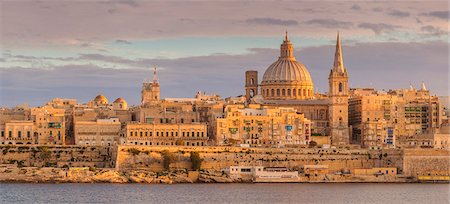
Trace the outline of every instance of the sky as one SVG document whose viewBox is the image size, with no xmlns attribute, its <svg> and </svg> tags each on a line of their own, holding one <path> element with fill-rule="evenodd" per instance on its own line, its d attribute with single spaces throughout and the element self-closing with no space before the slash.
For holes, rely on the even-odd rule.
<svg viewBox="0 0 450 204">
<path fill-rule="evenodd" d="M 223 1 L 45 1 L 7 1 L 0 1 L 0 46 L 1 50 L 0 67 L 0 105 L 9 107 L 26 103 L 32 106 L 42 105 L 56 97 L 77 99 L 81 103 L 86 103 L 100 93 L 112 101 L 121 96 L 131 104 L 139 104 L 142 82 L 153 79 L 153 65 L 157 66 L 162 98 L 193 97 L 198 90 L 224 97 L 243 95 L 244 91 L 244 74 L 247 69 L 257 70 L 261 79 L 266 68 L 278 58 L 279 48 L 286 30 L 295 49 L 295 58 L 307 67 L 313 79 L 315 89 L 322 93 L 327 92 L 329 71 L 332 67 L 337 33 L 340 32 L 344 63 L 349 75 L 349 87 L 373 87 L 379 90 L 409 88 L 410 84 L 419 89 L 422 80 L 433 95 L 449 95 L 449 1 Z"/>
</svg>

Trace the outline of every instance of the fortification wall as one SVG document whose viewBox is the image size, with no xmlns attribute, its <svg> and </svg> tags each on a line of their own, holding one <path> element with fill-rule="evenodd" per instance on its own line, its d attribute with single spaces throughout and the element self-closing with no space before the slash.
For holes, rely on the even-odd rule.
<svg viewBox="0 0 450 204">
<path fill-rule="evenodd" d="M 199 152 L 200 156 L 203 160 L 202 165 L 202 169 L 209 169 L 220 170 L 226 167 L 238 165 L 247 166 L 286 167 L 295 169 L 300 167 L 305 164 L 319 164 L 328 165 L 330 173 L 343 170 L 351 170 L 357 168 L 386 167 L 396 167 L 402 170 L 402 154 L 400 150 L 373 150 L 359 149 L 355 150 L 341 149 L 314 149 L 286 148 L 282 149 L 272 148 L 250 148 L 228 147 L 159 147 L 137 146 L 118 146 L 116 166 L 117 170 L 126 169 L 145 169 L 155 171 L 161 171 L 163 168 L 163 160 L 160 153 L 164 150 L 169 150 L 175 157 L 177 161 L 171 164 L 171 168 L 186 169 L 191 169 L 191 164 L 189 156 L 191 152 Z"/>
<path fill-rule="evenodd" d="M 450 175 L 450 151 L 443 149 L 405 149 L 403 153 L 403 158 L 404 174 L 414 176 L 416 177 L 420 175 Z"/>
<path fill-rule="evenodd" d="M 62 167 L 66 165 L 72 167 L 97 167 L 101 168 L 114 166 L 114 161 L 111 152 L 113 149 L 112 147 L 96 146 L 92 147 L 80 146 L 13 146 L 5 145 L 0 147 L 0 164 L 18 164 L 18 166 L 31 167 Z"/>
</svg>

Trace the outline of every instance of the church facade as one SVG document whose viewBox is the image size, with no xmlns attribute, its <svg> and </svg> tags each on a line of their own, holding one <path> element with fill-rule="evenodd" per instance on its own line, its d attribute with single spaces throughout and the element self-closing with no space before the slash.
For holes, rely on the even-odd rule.
<svg viewBox="0 0 450 204">
<path fill-rule="evenodd" d="M 312 122 L 311 129 L 312 135 L 323 136 L 330 136 L 331 143 L 335 145 L 345 145 L 350 143 L 350 133 L 348 123 L 348 75 L 347 71 L 344 67 L 339 32 L 337 38 L 335 56 L 334 62 L 328 78 L 329 82 L 329 90 L 327 95 L 314 93 L 314 84 L 311 76 L 307 68 L 293 56 L 293 47 L 286 32 L 286 35 L 280 47 L 280 55 L 278 59 L 268 67 L 263 75 L 262 83 L 258 83 L 258 72 L 253 70 L 246 71 L 245 78 L 245 87 L 247 102 L 258 104 L 265 106 L 282 107 L 291 107 L 302 113 Z"/>
</svg>

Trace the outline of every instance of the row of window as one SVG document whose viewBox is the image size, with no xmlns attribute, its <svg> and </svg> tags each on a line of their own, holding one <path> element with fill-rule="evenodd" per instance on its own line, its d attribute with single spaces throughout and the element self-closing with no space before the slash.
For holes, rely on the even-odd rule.
<svg viewBox="0 0 450 204">
<path fill-rule="evenodd" d="M 177 144 L 177 142 L 144 142 L 140 142 L 134 141 L 136 142 L 129 142 L 130 145 L 147 145 L 154 146 L 152 145 L 161 146 L 172 146 L 176 145 L 193 146 L 204 146 L 207 144 L 203 142 L 186 142 L 183 144 Z"/>
<path fill-rule="evenodd" d="M 17 132 L 16 136 L 20 138 L 21 136 L 22 138 L 22 131 L 17 131 Z M 13 131 L 8 131 L 8 137 L 13 137 Z M 27 131 L 26 134 L 26 135 L 29 139 L 31 136 L 31 131 Z M 1 131 L 1 137 L 5 137 L 5 131 Z"/>
<path fill-rule="evenodd" d="M 262 89 L 262 95 L 267 96 L 297 96 L 298 93 L 298 96 L 312 96 L 313 94 L 311 89 L 298 89 L 298 92 L 297 89 L 292 89 L 292 91 L 291 93 L 291 89 Z"/>
<path fill-rule="evenodd" d="M 151 136 L 149 137 L 153 136 L 153 132 L 145 132 L 131 131 L 127 134 L 132 137 L 136 137 L 140 136 L 141 137 L 146 136 L 144 137 Z M 204 137 L 206 133 L 202 132 L 181 132 L 181 136 L 184 137 Z M 174 137 L 173 136 L 177 137 L 179 136 L 178 132 L 156 132 L 156 137 L 163 136 L 161 137 L 166 136 L 166 137 L 170 136 Z"/>
<path fill-rule="evenodd" d="M 175 118 L 164 118 L 166 119 L 160 118 L 160 122 L 161 124 L 164 123 L 168 124 L 171 123 L 177 123 L 173 120 L 175 120 Z M 182 117 L 180 120 L 180 123 L 184 123 L 185 121 Z M 191 119 L 191 122 L 194 123 L 195 121 L 195 119 Z M 151 121 L 151 119 L 149 118 L 147 118 L 147 121 Z"/>
</svg>

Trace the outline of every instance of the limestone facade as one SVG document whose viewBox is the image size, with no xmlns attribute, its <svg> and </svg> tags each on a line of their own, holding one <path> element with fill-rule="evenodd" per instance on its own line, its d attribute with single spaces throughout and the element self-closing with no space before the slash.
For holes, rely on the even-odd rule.
<svg viewBox="0 0 450 204">
<path fill-rule="evenodd" d="M 249 146 L 271 146 L 276 147 L 294 145 L 305 145 L 309 143 L 311 135 L 311 122 L 302 114 L 297 112 L 292 108 L 282 108 L 262 107 L 258 105 L 253 105 L 249 107 L 245 108 L 241 105 L 228 105 L 225 109 L 224 118 L 217 118 L 214 126 L 217 128 L 216 133 L 216 141 L 218 145 L 231 144 L 245 144 Z"/>
<path fill-rule="evenodd" d="M 37 143 L 36 128 L 36 127 L 33 122 L 34 121 L 18 120 L 14 120 L 7 122 L 2 125 L 0 125 L 0 144 L 9 145 L 14 145 L 29 144 L 27 145 L 35 144 Z"/>
<path fill-rule="evenodd" d="M 119 144 L 119 135 L 121 128 L 121 124 L 118 118 L 113 118 L 109 119 L 98 119 L 94 122 L 90 121 L 76 121 L 74 124 L 74 130 L 75 144 L 79 145 L 102 146 L 110 146 Z"/>
<path fill-rule="evenodd" d="M 179 123 L 175 124 L 156 124 L 134 123 L 127 123 L 121 134 L 121 144 L 128 145 L 160 146 L 173 146 L 177 145 L 182 146 L 206 146 L 208 142 L 207 128 L 205 123 L 199 123 L 183 124 Z"/>
<path fill-rule="evenodd" d="M 295 59 L 293 55 L 293 48 L 292 44 L 286 35 L 284 40 L 280 48 L 280 55 L 279 59 L 267 68 L 264 74 L 262 81 L 258 86 L 260 87 L 260 95 L 249 97 L 251 103 L 260 104 L 265 106 L 282 107 L 291 107 L 304 114 L 312 123 L 311 131 L 313 135 L 331 136 L 332 145 L 346 145 L 350 143 L 350 135 L 348 123 L 348 74 L 346 68 L 344 67 L 339 34 L 338 35 L 336 45 L 335 58 L 334 63 L 329 75 L 329 90 L 328 94 L 314 93 L 314 85 L 311 77 L 306 67 Z M 254 85 L 250 88 L 247 82 L 246 90 L 254 89 Z M 246 73 L 246 80 L 252 77 Z M 251 71 L 252 75 L 257 74 Z"/>
</svg>

